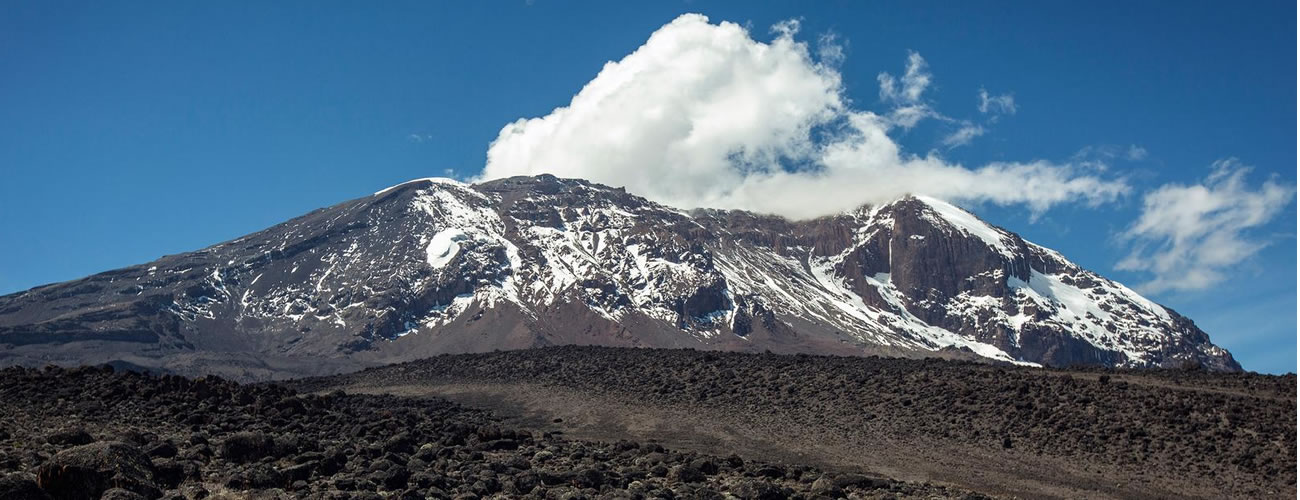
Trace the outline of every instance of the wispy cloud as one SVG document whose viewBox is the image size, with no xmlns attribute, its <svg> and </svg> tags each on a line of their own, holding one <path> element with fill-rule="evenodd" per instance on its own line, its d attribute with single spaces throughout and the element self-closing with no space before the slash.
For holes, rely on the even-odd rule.
<svg viewBox="0 0 1300 500">
<path fill-rule="evenodd" d="M 1012 94 L 990 95 L 986 89 L 981 88 L 978 92 L 978 97 L 979 101 L 977 105 L 978 112 L 986 114 L 1016 114 L 1017 107 Z"/>
<path fill-rule="evenodd" d="M 963 146 L 968 144 L 975 138 L 984 134 L 986 130 L 983 126 L 968 122 L 964 122 L 960 128 L 943 138 L 941 142 L 945 146 L 951 149 L 959 146 Z"/>
<path fill-rule="evenodd" d="M 877 78 L 880 87 L 879 94 L 881 101 L 891 105 L 892 109 L 888 115 L 894 124 L 909 130 L 923 119 L 938 115 L 922 99 L 924 93 L 931 83 L 932 75 L 924 58 L 917 52 L 909 50 L 904 73 L 901 77 L 896 77 L 886 72 L 881 72 Z"/>
<path fill-rule="evenodd" d="M 888 125 L 901 127 L 905 130 L 913 128 L 923 120 L 933 119 L 955 127 L 940 140 L 940 145 L 948 150 L 967 145 L 990 130 L 988 126 L 998 122 L 999 115 L 1014 114 L 1017 109 L 1012 94 L 992 96 L 983 88 L 978 91 L 979 103 L 976 108 L 982 113 L 988 115 L 983 124 L 951 117 L 938 111 L 924 99 L 924 94 L 935 79 L 925 59 L 916 51 L 908 51 L 903 76 L 895 76 L 887 72 L 878 73 L 880 100 L 891 107 L 884 115 Z"/>
<path fill-rule="evenodd" d="M 841 39 L 835 32 L 826 32 L 819 36 L 817 50 L 818 57 L 821 63 L 837 67 L 844 61 L 846 56 L 845 52 L 848 41 Z"/>
<path fill-rule="evenodd" d="M 1256 188 L 1248 184 L 1245 178 L 1251 169 L 1234 158 L 1214 162 L 1209 175 L 1200 183 L 1189 185 L 1173 183 L 1164 185 L 1144 195 L 1142 215 L 1121 235 L 1121 239 L 1134 245 L 1131 253 L 1117 264 L 1118 269 L 1150 273 L 1153 277 L 1136 288 L 1147 294 L 1173 290 L 1203 290 L 1224 281 L 1235 267 L 1268 245 L 1268 239 L 1251 234 L 1251 230 L 1269 222 L 1292 202 L 1295 194 L 1295 187 L 1281 184 L 1275 179 L 1268 179 Z"/>
<path fill-rule="evenodd" d="M 1109 144 L 1085 146 L 1072 155 L 1070 161 L 1077 166 L 1100 172 L 1109 170 L 1111 166 L 1123 162 L 1131 163 L 1144 161 L 1149 155 L 1147 150 L 1140 146 L 1132 144 L 1125 146 Z"/>
<path fill-rule="evenodd" d="M 1061 203 L 1105 204 L 1131 189 L 1123 179 L 1105 178 L 1070 164 L 1043 161 L 1001 162 L 972 167 L 951 163 L 934 154 L 919 155 L 905 151 L 889 134 L 937 114 L 923 97 L 933 78 L 922 55 L 909 51 L 902 76 L 880 73 L 880 100 L 887 108 L 879 113 L 855 107 L 845 94 L 838 66 L 843 54 L 827 47 L 835 42 L 822 37 L 815 51 L 797 39 L 798 21 L 778 23 L 769 42 L 755 40 L 744 26 L 727 22 L 712 24 L 702 15 L 686 14 L 659 29 L 638 49 L 616 62 L 610 62 L 565 105 L 545 116 L 520 119 L 505 126 L 489 147 L 487 164 L 479 179 L 548 173 L 626 187 L 629 191 L 677 207 L 739 208 L 803 219 L 828 214 L 870 203 L 886 202 L 907 193 L 922 193 L 957 201 L 1024 205 L 1037 214 Z M 962 133 L 959 127 L 953 143 L 970 140 L 979 135 L 974 128 Z"/>
</svg>

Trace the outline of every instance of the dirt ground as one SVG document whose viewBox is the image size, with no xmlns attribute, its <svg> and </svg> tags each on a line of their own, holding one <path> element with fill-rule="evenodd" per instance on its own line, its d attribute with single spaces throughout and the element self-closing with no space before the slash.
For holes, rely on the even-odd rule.
<svg viewBox="0 0 1300 500">
<path fill-rule="evenodd" d="M 321 500 L 384 499 L 608 499 L 807 500 L 831 498 L 866 500 L 984 500 L 990 497 L 958 488 L 792 465 L 699 453 L 648 442 L 582 440 L 558 433 L 516 428 L 496 415 L 417 392 L 409 395 L 327 393 L 305 394 L 278 383 L 244 385 L 213 377 L 191 378 L 115 370 L 110 367 L 0 369 L 0 465 L 0 499 L 61 500 L 111 499 L 214 500 L 317 499 Z"/>
<path fill-rule="evenodd" d="M 475 355 L 447 356 L 304 383 L 307 387 L 419 397 L 435 396 L 491 411 L 518 427 L 562 433 L 568 438 L 597 441 L 634 440 L 715 455 L 737 454 L 743 457 L 957 487 L 997 496 L 1032 498 L 1295 498 L 1295 376 L 1161 372 L 1062 371 L 1012 368 L 944 361 L 701 353 L 692 351 L 579 348 L 556 348 Z"/>
</svg>

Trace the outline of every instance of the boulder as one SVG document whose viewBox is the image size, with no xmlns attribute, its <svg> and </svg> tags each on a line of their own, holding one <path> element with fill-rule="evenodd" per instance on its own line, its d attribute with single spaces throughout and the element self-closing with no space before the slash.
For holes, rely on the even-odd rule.
<svg viewBox="0 0 1300 500">
<path fill-rule="evenodd" d="M 50 496 L 38 486 L 35 476 L 25 473 L 11 473 L 4 475 L 0 475 L 0 498 L 8 500 L 49 500 Z"/>
<path fill-rule="evenodd" d="M 46 441 L 51 444 L 56 445 L 84 445 L 96 441 L 88 432 L 81 428 L 71 428 L 56 431 L 47 436 Z"/>
<path fill-rule="evenodd" d="M 40 467 L 37 473 L 37 484 L 54 498 L 60 500 L 88 500 L 97 499 L 110 489 L 119 488 L 136 493 L 147 499 L 157 498 L 162 495 L 155 482 L 155 470 L 148 456 L 136 447 L 118 441 L 107 441 L 78 446 L 61 451 Z"/>
<path fill-rule="evenodd" d="M 255 461 L 273 454 L 275 449 L 274 439 L 264 433 L 258 432 L 240 432 L 229 437 L 221 443 L 218 449 L 221 457 L 236 463 L 245 463 Z"/>
<path fill-rule="evenodd" d="M 789 496 L 781 489 L 766 481 L 758 480 L 745 480 L 735 485 L 731 488 L 730 493 L 741 500 L 784 500 Z"/>
</svg>

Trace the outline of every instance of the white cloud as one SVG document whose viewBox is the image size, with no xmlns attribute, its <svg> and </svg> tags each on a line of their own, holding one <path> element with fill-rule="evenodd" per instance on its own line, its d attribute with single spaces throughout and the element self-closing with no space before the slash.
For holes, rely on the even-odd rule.
<svg viewBox="0 0 1300 500">
<path fill-rule="evenodd" d="M 776 23 L 770 28 L 771 33 L 775 34 L 781 37 L 789 38 L 792 37 L 800 31 L 801 27 L 801 19 L 788 19 Z M 705 20 L 707 23 L 707 18 Z"/>
<path fill-rule="evenodd" d="M 1122 162 L 1139 162 L 1145 160 L 1148 155 L 1147 149 L 1131 143 L 1128 147 L 1110 144 L 1100 144 L 1096 145 L 1085 146 L 1071 156 L 1070 163 L 1078 168 L 1099 172 L 1106 172 L 1115 164 Z"/>
<path fill-rule="evenodd" d="M 940 117 L 922 99 L 922 95 L 932 82 L 932 75 L 924 58 L 917 52 L 909 50 L 904 75 L 898 78 L 886 72 L 881 72 L 877 77 L 880 87 L 879 94 L 881 101 L 891 105 L 892 109 L 888 114 L 893 124 L 909 130 L 923 119 L 930 117 Z"/>
<path fill-rule="evenodd" d="M 1267 180 L 1257 188 L 1248 185 L 1245 178 L 1250 169 L 1233 158 L 1215 162 L 1210 175 L 1201 184 L 1166 184 L 1144 195 L 1143 213 L 1120 237 L 1135 244 L 1132 252 L 1117 264 L 1117 269 L 1150 272 L 1155 277 L 1137 287 L 1145 294 L 1174 290 L 1203 290 L 1225 280 L 1233 267 L 1267 246 L 1268 242 L 1252 236 L 1248 230 L 1267 223 L 1292 201 L 1295 188 Z"/>
<path fill-rule="evenodd" d="M 983 126 L 975 124 L 966 121 L 959 129 L 948 135 L 941 141 L 943 145 L 951 149 L 957 147 L 967 145 L 975 138 L 984 134 L 986 131 Z"/>
<path fill-rule="evenodd" d="M 904 75 L 900 79 L 882 71 L 878 76 L 880 87 L 880 97 L 882 101 L 892 102 L 903 105 L 914 104 L 921 102 L 921 96 L 932 80 L 932 76 L 928 69 L 928 65 L 922 56 L 917 52 L 909 51 Z"/>
<path fill-rule="evenodd" d="M 981 88 L 978 93 L 979 101 L 977 108 L 981 113 L 1008 114 L 1016 114 L 1017 108 L 1014 98 L 1011 94 L 1004 94 L 995 96 L 991 96 L 985 89 Z"/>
<path fill-rule="evenodd" d="M 821 63 L 832 66 L 838 67 L 845 59 L 845 49 L 846 41 L 841 41 L 838 35 L 832 32 L 827 32 L 818 37 L 818 58 Z"/>
<path fill-rule="evenodd" d="M 816 59 L 805 42 L 796 41 L 798 22 L 784 22 L 773 28 L 774 38 L 769 42 L 755 41 L 744 27 L 733 23 L 710 24 L 704 16 L 687 13 L 654 32 L 644 45 L 617 62 L 610 62 L 567 104 L 540 118 L 522 119 L 506 125 L 489 147 L 485 169 L 478 179 L 546 173 L 626 187 L 629 191 L 673 206 L 746 209 L 798 218 L 820 216 L 867 204 L 888 201 L 908 193 L 923 193 L 956 201 L 1022 204 L 1039 213 L 1056 204 L 1080 201 L 1096 205 L 1128 191 L 1127 183 L 1083 174 L 1073 166 L 1045 162 L 999 163 L 975 168 L 949 163 L 933 154 L 921 156 L 903 151 L 887 133 L 932 113 L 921 96 L 932 80 L 922 56 L 910 52 L 903 77 L 880 74 L 881 98 L 894 108 L 884 115 L 853 108 L 844 94 L 836 56 Z M 819 54 L 830 53 L 823 38 Z"/>
</svg>

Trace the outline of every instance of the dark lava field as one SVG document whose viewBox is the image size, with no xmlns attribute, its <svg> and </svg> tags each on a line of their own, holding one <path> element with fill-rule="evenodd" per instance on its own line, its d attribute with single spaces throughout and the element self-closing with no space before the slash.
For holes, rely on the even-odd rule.
<svg viewBox="0 0 1300 500">
<path fill-rule="evenodd" d="M 489 414 L 438 399 L 379 395 L 305 394 L 281 385 L 242 385 L 218 379 L 114 373 L 111 368 L 44 369 L 9 368 L 0 375 L 0 499 L 77 499 L 440 498 L 721 498 L 766 499 L 829 497 L 977 499 L 987 497 L 959 489 L 894 481 L 852 473 L 822 472 L 812 467 L 747 460 L 734 455 L 716 456 L 668 449 L 658 444 L 626 441 L 594 442 L 566 439 L 556 434 L 508 427 Z"/>
<path fill-rule="evenodd" d="M 533 350 L 442 356 L 334 377 L 299 380 L 301 389 L 439 396 L 492 411 L 519 424 L 588 439 L 655 439 L 671 447 L 754 458 L 968 489 L 996 496 L 1032 498 L 1294 498 L 1296 494 L 1296 377 L 1195 371 L 1050 370 L 942 360 L 727 353 L 681 350 L 556 347 Z"/>
<path fill-rule="evenodd" d="M 0 498 L 110 499 L 369 498 L 741 498 L 1294 498 L 1296 493 L 1296 377 L 1180 371 L 1140 372 L 1046 370 L 949 361 L 722 353 L 681 350 L 557 347 L 522 351 L 443 356 L 332 377 L 243 385 L 213 377 L 190 379 L 101 368 L 0 369 Z"/>
</svg>

